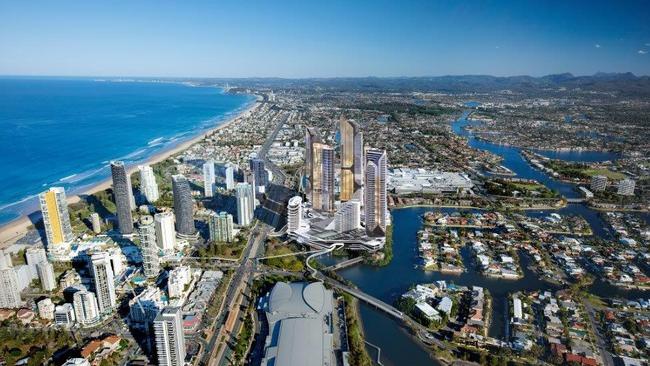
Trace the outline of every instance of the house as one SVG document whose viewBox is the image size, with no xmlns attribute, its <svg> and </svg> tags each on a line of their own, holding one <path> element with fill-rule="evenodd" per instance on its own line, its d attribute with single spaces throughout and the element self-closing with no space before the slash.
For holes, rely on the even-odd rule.
<svg viewBox="0 0 650 366">
<path fill-rule="evenodd" d="M 451 312 L 453 306 L 453 302 L 450 297 L 444 296 L 438 304 L 437 306 L 437 310 L 445 313 L 449 316 Z"/>
</svg>

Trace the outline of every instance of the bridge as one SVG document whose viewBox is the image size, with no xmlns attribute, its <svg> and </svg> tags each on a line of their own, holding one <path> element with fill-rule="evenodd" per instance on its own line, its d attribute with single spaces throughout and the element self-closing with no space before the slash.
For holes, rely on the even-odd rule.
<svg viewBox="0 0 650 366">
<path fill-rule="evenodd" d="M 582 203 L 586 201 L 584 198 L 566 198 L 567 203 Z"/>
<path fill-rule="evenodd" d="M 336 271 L 353 265 L 362 262 L 366 259 L 362 256 L 358 256 L 338 263 L 322 269 L 324 270 L 322 271 Z"/>
</svg>

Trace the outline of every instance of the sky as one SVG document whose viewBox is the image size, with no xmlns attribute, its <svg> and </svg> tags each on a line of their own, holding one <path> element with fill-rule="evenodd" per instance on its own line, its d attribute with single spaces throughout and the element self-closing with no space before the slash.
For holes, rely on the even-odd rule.
<svg viewBox="0 0 650 366">
<path fill-rule="evenodd" d="M 214 77 L 284 77 L 427 76 L 473 74 L 538 76 L 566 72 L 583 75 L 599 72 L 632 72 L 638 75 L 650 75 L 650 1 L 511 0 L 493 1 L 430 0 L 426 1 L 340 0 L 314 1 L 244 1 L 86 0 L 0 0 L 0 75 L 105 76 Z"/>
</svg>

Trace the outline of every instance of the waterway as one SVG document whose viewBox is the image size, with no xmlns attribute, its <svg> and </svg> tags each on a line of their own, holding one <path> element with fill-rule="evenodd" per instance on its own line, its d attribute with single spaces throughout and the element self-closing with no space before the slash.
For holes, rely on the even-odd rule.
<svg viewBox="0 0 650 366">
<path fill-rule="evenodd" d="M 422 228 L 422 213 L 432 209 L 419 207 L 392 210 L 393 230 L 393 259 L 390 264 L 384 267 L 376 267 L 363 264 L 341 270 L 339 274 L 354 283 L 362 290 L 388 303 L 392 303 L 412 285 L 443 280 L 465 286 L 481 286 L 488 289 L 493 298 L 493 310 L 491 316 L 491 322 L 488 332 L 491 337 L 504 338 L 508 294 L 517 291 L 540 290 L 556 290 L 556 286 L 541 280 L 527 268 L 532 258 L 526 255 L 520 255 L 524 278 L 517 280 L 508 280 L 488 278 L 476 271 L 468 248 L 464 248 L 461 253 L 467 270 L 459 275 L 450 275 L 437 272 L 427 272 L 415 267 L 418 261 L 417 242 L 417 231 Z M 430 356 L 427 350 L 419 345 L 398 322 L 370 307 L 362 305 L 360 310 L 367 341 L 382 348 L 381 360 L 384 365 L 426 365 L 437 364 Z M 488 151 L 503 157 L 503 165 L 515 172 L 517 177 L 537 180 L 570 198 L 579 197 L 574 185 L 557 181 L 528 164 L 522 156 L 519 148 L 494 144 L 475 138 L 462 127 L 474 122 L 467 120 L 468 110 L 452 126 L 454 133 L 467 138 L 470 147 Z M 581 215 L 589 222 L 595 235 L 607 239 L 613 239 L 613 233 L 596 211 L 590 209 L 582 204 L 571 204 L 557 212 L 564 215 Z M 648 292 L 624 290 L 597 279 L 589 290 L 599 296 L 632 298 L 647 297 Z M 581 152 L 582 161 L 615 160 L 615 156 L 604 153 Z M 571 160 L 576 160 L 575 152 L 553 152 L 553 158 Z M 532 211 L 525 214 L 532 216 L 547 216 L 551 211 Z M 454 209 L 441 209 L 445 212 L 452 212 Z M 334 261 L 329 257 L 328 262 Z"/>
</svg>

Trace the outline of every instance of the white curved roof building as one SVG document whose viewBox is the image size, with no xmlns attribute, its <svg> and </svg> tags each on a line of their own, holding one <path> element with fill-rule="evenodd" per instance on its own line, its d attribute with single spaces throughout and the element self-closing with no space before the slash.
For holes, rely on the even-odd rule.
<svg viewBox="0 0 650 366">
<path fill-rule="evenodd" d="M 333 299 L 333 291 L 326 289 L 321 282 L 308 283 L 302 282 L 293 283 L 279 282 L 274 287 L 268 296 L 268 301 L 265 309 L 269 327 L 269 334 L 266 339 L 265 346 L 265 355 L 261 363 L 262 366 L 315 366 L 334 365 L 336 361 L 333 349 L 333 327 L 332 323 Z"/>
</svg>

